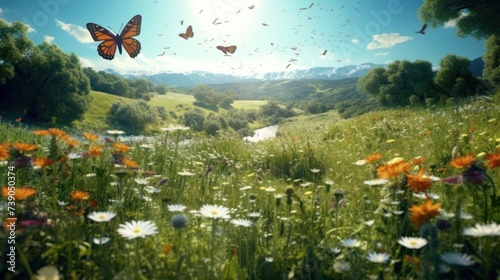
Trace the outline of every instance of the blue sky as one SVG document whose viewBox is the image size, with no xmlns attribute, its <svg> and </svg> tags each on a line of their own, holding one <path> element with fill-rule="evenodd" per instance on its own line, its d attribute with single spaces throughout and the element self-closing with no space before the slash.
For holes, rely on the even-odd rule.
<svg viewBox="0 0 500 280">
<path fill-rule="evenodd" d="M 123 73 L 139 71 L 156 72 L 186 72 L 196 70 L 242 75 L 275 71 L 287 71 L 317 67 L 336 67 L 370 62 L 381 63 L 404 59 L 412 61 L 419 59 L 430 61 L 435 67 L 446 54 L 454 54 L 473 59 L 483 55 L 485 42 L 470 38 L 460 38 L 455 35 L 456 30 L 452 21 L 445 27 L 427 28 L 425 35 L 415 33 L 424 24 L 418 19 L 417 10 L 423 2 L 418 0 L 325 0 L 321 1 L 287 0 L 127 0 L 116 1 L 94 0 L 24 0 L 24 1 L 0 1 L 0 18 L 8 22 L 21 21 L 30 26 L 29 35 L 36 44 L 46 41 L 53 43 L 67 53 L 75 53 L 81 60 L 83 65 L 99 70 L 110 68 Z M 98 42 L 94 42 L 86 28 L 86 22 L 93 22 L 119 33 L 121 28 L 136 14 L 142 14 L 141 35 L 134 37 L 142 43 L 141 53 L 133 60 L 124 51 L 122 55 L 117 54 L 112 61 L 101 59 L 96 50 Z M 232 56 L 226 56 L 215 47 L 219 45 L 237 45 L 237 50 Z M 188 25 L 193 25 L 194 37 L 186 41 L 177 35 L 185 32 Z"/>
</svg>

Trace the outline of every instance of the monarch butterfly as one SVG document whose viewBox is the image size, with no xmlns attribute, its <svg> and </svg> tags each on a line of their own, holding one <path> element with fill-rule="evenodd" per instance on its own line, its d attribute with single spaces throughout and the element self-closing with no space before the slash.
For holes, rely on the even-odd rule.
<svg viewBox="0 0 500 280">
<path fill-rule="evenodd" d="M 94 41 L 102 41 L 97 48 L 98 54 L 105 59 L 109 60 L 113 60 L 116 50 L 116 46 L 118 46 L 119 53 L 122 54 L 122 45 L 131 58 L 135 58 L 140 53 L 141 47 L 140 42 L 132 37 L 140 34 L 142 18 L 141 15 L 136 15 L 128 22 L 120 34 L 115 35 L 105 28 L 95 23 L 87 23 L 87 27 Z"/>
<path fill-rule="evenodd" d="M 192 26 L 191 25 L 187 27 L 186 32 L 187 33 L 180 33 L 179 36 L 187 40 L 188 38 L 192 38 L 194 35 L 194 33 L 192 29 Z"/>
<path fill-rule="evenodd" d="M 226 47 L 222 46 L 217 46 L 217 49 L 221 50 L 224 54 L 228 54 L 228 53 L 232 54 L 236 51 L 237 47 L 234 45 Z"/>
</svg>

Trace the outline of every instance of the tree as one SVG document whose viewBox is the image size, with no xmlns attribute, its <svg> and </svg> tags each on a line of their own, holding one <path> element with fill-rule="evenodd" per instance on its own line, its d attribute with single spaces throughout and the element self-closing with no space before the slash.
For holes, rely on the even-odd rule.
<svg viewBox="0 0 500 280">
<path fill-rule="evenodd" d="M 17 114 L 23 111 L 25 120 L 46 122 L 55 121 L 62 123 L 70 123 L 75 120 L 79 120 L 88 109 L 91 101 L 89 81 L 82 70 L 78 57 L 74 54 L 66 55 L 55 45 L 46 43 L 36 46 L 26 36 L 27 28 L 24 24 L 17 22 L 10 26 L 5 22 L 0 20 L 0 70 L 1 74 L 0 82 L 2 86 L 0 90 L 0 109 Z"/>
<path fill-rule="evenodd" d="M 442 25 L 451 20 L 457 20 L 457 35 L 463 37 L 470 35 L 478 39 L 487 38 L 492 34 L 500 35 L 500 20 L 497 18 L 500 13 L 500 6 L 498 0 L 425 0 L 418 12 L 420 17 L 424 21 L 429 23 L 434 27 Z"/>
<path fill-rule="evenodd" d="M 193 95 L 197 102 L 201 103 L 203 105 L 210 106 L 214 106 L 214 107 L 220 104 L 223 97 L 221 94 L 214 89 L 206 85 L 200 85 L 193 89 Z"/>
<path fill-rule="evenodd" d="M 164 85 L 159 85 L 155 87 L 155 92 L 156 92 L 161 95 L 165 95 L 167 92 L 169 88 L 168 86 Z"/>
<path fill-rule="evenodd" d="M 490 81 L 491 84 L 496 87 L 500 87 L 500 35 L 492 35 L 487 39 L 485 44 L 486 50 L 485 54 L 483 56 L 483 60 L 485 64 L 483 71 L 483 76 Z"/>
<path fill-rule="evenodd" d="M 184 114 L 184 125 L 188 126 L 189 127 L 194 131 L 201 131 L 203 130 L 204 120 L 205 119 L 204 115 L 202 111 L 198 109 L 187 111 Z"/>
<path fill-rule="evenodd" d="M 414 102 L 419 100 L 419 103 L 424 103 L 425 99 L 429 97 L 432 93 L 433 72 L 431 63 L 423 60 L 417 60 L 413 62 L 405 60 L 391 62 L 387 67 L 387 69 L 379 67 L 372 69 L 364 76 L 359 79 L 357 84 L 357 88 L 359 92 L 375 96 L 383 105 L 394 106 L 405 106 L 410 105 L 410 97 L 415 96 L 411 99 Z"/>
<path fill-rule="evenodd" d="M 140 133 L 144 131 L 148 124 L 155 123 L 157 116 L 155 110 L 149 106 L 146 102 L 142 101 L 136 101 L 136 102 L 124 105 L 120 103 L 114 103 L 110 109 L 109 119 L 111 123 L 119 127 L 122 127 L 126 130 L 131 133 Z"/>
<path fill-rule="evenodd" d="M 476 94 L 476 89 L 481 88 L 479 80 L 468 70 L 470 62 L 468 58 L 461 57 L 454 55 L 447 55 L 439 63 L 440 68 L 434 79 L 436 86 L 448 97 L 458 97 L 458 98 L 470 96 Z"/>
</svg>

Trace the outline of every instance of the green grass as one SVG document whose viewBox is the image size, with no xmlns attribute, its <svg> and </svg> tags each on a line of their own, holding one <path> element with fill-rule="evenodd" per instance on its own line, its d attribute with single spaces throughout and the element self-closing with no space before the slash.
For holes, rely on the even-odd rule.
<svg viewBox="0 0 500 280">
<path fill-rule="evenodd" d="M 341 120 L 333 113 L 314 116 L 299 116 L 296 122 L 283 123 L 281 137 L 260 143 L 246 143 L 227 131 L 209 139 L 186 131 L 170 131 L 142 142 L 132 143 L 130 151 L 120 151 L 101 137 L 95 144 L 83 139 L 76 148 L 69 148 L 62 139 L 34 135 L 21 124 L 0 123 L 0 143 L 20 141 L 40 145 L 32 152 L 19 152 L 12 147 L 8 158 L 0 164 L 0 182 L 15 181 L 16 187 L 26 186 L 37 190 L 36 194 L 24 200 L 17 199 L 15 210 L 19 228 L 16 232 L 16 276 L 7 271 L 7 262 L 0 264 L 1 279 L 30 279 L 43 267 L 51 265 L 66 279 L 380 279 L 497 279 L 500 265 L 498 236 L 478 237 L 463 235 L 464 230 L 480 224 L 500 223 L 500 199 L 499 194 L 500 168 L 486 167 L 486 154 L 500 155 L 500 102 L 498 93 L 492 103 L 474 101 L 463 105 L 432 110 L 416 109 L 378 111 L 348 120 Z M 425 192 L 439 195 L 431 204 L 440 203 L 441 214 L 429 212 L 427 217 L 419 217 L 410 208 L 424 204 L 425 198 L 417 198 L 408 184 L 420 171 L 443 179 L 455 175 L 469 180 L 458 184 L 447 184 L 443 180 L 432 181 Z M 117 230 L 126 223 L 139 220 L 149 221 L 157 227 L 157 232 L 142 238 L 126 239 Z M 408 162 L 411 169 L 387 179 L 386 183 L 371 186 L 366 182 L 380 177 L 379 168 L 398 158 Z M 445 252 L 463 253 L 476 263 L 471 266 L 450 266 L 441 258 Z M 230 209 L 227 219 L 211 218 L 197 212 L 208 205 L 216 205 Z M 397 242 L 401 237 L 423 237 L 428 243 L 420 249 L 408 249 Z M 44 168 L 20 167 L 36 157 L 49 157 L 57 161 Z M 108 222 L 95 222 L 86 216 L 95 211 L 108 211 L 117 215 Z M 455 157 L 475 156 L 473 164 L 460 169 L 450 165 L 453 152 Z M 373 253 L 384 253 L 390 260 L 382 265 L 366 258 Z M 364 164 L 360 161 L 377 151 L 383 155 L 379 161 Z M 102 155 L 88 156 L 89 146 L 102 146 Z M 251 221 L 250 227 L 235 226 L 235 218 Z M 123 158 L 129 158 L 139 165 L 135 168 L 125 168 Z M 168 210 L 174 203 L 186 206 L 182 213 Z M 74 199 L 76 190 L 88 192 L 88 199 Z M 102 236 L 111 238 L 106 244 L 97 245 L 92 240 Z M 170 101 L 163 96 L 165 103 L 190 102 L 179 97 Z M 470 220 L 444 213 L 468 213 Z M 418 165 L 411 163 L 415 157 L 424 157 L 424 162 Z M 4 241 L 11 232 L 1 229 L 0 236 Z M 210 210 L 211 215 L 222 214 L 225 208 Z M 19 166 L 14 169 L 15 176 L 7 172 L 14 162 Z M 27 226 L 20 222 L 37 221 L 42 224 Z M 354 246 L 347 246 L 347 239 L 354 239 Z M 0 156 L 5 157 L 5 150 L 0 145 Z M 5 221 L 9 214 L 4 211 L 1 218 Z M 57 201 L 69 203 L 63 207 Z"/>
</svg>

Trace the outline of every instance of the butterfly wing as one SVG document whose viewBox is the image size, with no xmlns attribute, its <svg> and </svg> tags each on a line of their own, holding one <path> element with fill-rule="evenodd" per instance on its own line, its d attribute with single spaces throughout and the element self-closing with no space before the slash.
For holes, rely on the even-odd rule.
<svg viewBox="0 0 500 280">
<path fill-rule="evenodd" d="M 217 46 L 216 48 L 220 50 L 225 54 L 227 54 L 227 48 L 223 46 Z"/>
<path fill-rule="evenodd" d="M 131 58 L 135 58 L 140 52 L 141 48 L 141 43 L 137 40 L 131 37 L 139 35 L 141 30 L 142 16 L 140 15 L 136 15 L 129 21 L 120 34 L 121 42 L 120 42 L 123 46 Z M 120 51 L 121 49 L 120 44 L 118 44 Z"/>
<path fill-rule="evenodd" d="M 105 28 L 97 24 L 93 23 L 87 23 L 87 27 L 94 41 L 104 41 L 98 45 L 97 49 L 99 55 L 105 59 L 109 60 L 113 60 L 116 50 L 116 36 L 109 31 Z"/>
<path fill-rule="evenodd" d="M 426 24 L 424 24 L 421 30 L 421 32 L 424 32 L 426 29 L 428 25 Z"/>
<path fill-rule="evenodd" d="M 194 33 L 192 29 L 192 28 L 191 24 L 190 27 L 189 25 L 186 31 L 186 35 L 190 38 L 192 38 L 194 35 Z"/>
<path fill-rule="evenodd" d="M 235 50 L 236 52 L 237 47 L 234 45 L 226 47 L 227 51 L 228 52 L 232 54 L 234 54 Z"/>
</svg>

